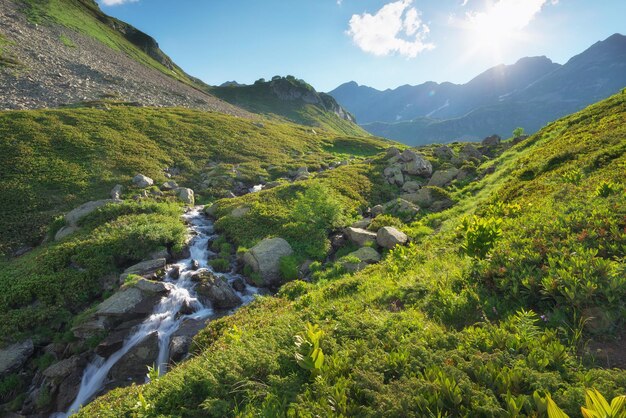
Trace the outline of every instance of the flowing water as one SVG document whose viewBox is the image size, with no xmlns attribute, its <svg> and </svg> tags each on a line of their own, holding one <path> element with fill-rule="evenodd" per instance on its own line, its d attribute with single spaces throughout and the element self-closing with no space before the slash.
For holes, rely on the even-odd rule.
<svg viewBox="0 0 626 418">
<path fill-rule="evenodd" d="M 209 257 L 214 254 L 208 249 L 208 242 L 215 237 L 212 222 L 204 216 L 199 206 L 184 215 L 189 225 L 190 233 L 194 236 L 190 243 L 190 257 L 177 262 L 180 272 L 179 279 L 174 279 L 168 275 L 165 280 L 171 286 L 171 290 L 156 306 L 152 315 L 145 319 L 125 341 L 123 347 L 106 359 L 98 357 L 88 365 L 84 371 L 79 392 L 75 400 L 66 413 L 55 414 L 54 418 L 64 418 L 74 413 L 101 391 L 107 382 L 107 376 L 112 367 L 126 354 L 149 335 L 156 331 L 158 335 L 159 349 L 157 364 L 160 373 L 164 373 L 167 368 L 169 356 L 169 348 L 171 337 L 180 327 L 184 320 L 189 319 L 203 320 L 211 317 L 214 313 L 210 306 L 205 306 L 198 298 L 194 290 L 194 284 L 192 277 L 196 271 L 193 267 L 193 260 L 198 261 L 198 269 L 206 269 L 213 271 L 208 264 Z M 237 292 L 244 304 L 250 303 L 256 293 L 256 289 L 247 285 L 243 292 Z M 187 315 L 179 315 L 180 310 L 185 306 L 194 307 L 195 313 Z M 231 273 L 223 275 L 231 282 L 238 278 L 236 274 Z"/>
</svg>

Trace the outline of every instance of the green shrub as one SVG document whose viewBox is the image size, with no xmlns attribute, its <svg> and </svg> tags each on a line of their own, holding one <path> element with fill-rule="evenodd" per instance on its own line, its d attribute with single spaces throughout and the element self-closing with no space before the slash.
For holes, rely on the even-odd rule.
<svg viewBox="0 0 626 418">
<path fill-rule="evenodd" d="M 299 273 L 299 262 L 297 257 L 292 255 L 293 256 L 285 256 L 280 259 L 279 270 L 281 279 L 286 282 L 298 279 Z"/>
<path fill-rule="evenodd" d="M 277 296 L 285 298 L 292 301 L 307 293 L 312 289 L 312 285 L 304 281 L 300 280 L 294 280 L 290 282 L 283 285 L 280 289 Z"/>
<path fill-rule="evenodd" d="M 565 171 L 562 175 L 562 180 L 566 183 L 568 183 L 573 184 L 579 186 L 583 178 L 583 174 L 581 170 L 579 169 L 570 169 Z"/>
<path fill-rule="evenodd" d="M 300 367 L 310 372 L 312 377 L 318 376 L 320 373 L 324 363 L 324 356 L 323 351 L 320 346 L 321 339 L 325 333 L 317 327 L 319 326 L 307 323 L 305 336 L 299 335 L 295 335 L 295 344 L 297 348 L 297 352 L 295 354 L 295 359 Z"/>
<path fill-rule="evenodd" d="M 464 241 L 461 247 L 465 254 L 473 258 L 484 259 L 494 246 L 497 240 L 502 234 L 501 225 L 503 220 L 494 218 L 480 218 L 475 216 L 470 218 L 468 217 L 463 219 L 459 230 L 464 233 Z"/>
<path fill-rule="evenodd" d="M 209 265 L 211 266 L 214 271 L 224 273 L 229 272 L 231 268 L 229 260 L 222 258 L 217 258 L 209 261 Z"/>
<path fill-rule="evenodd" d="M 376 233 L 380 228 L 389 226 L 390 227 L 395 227 L 401 230 L 405 225 L 400 219 L 391 215 L 387 214 L 382 214 L 373 219 L 371 223 L 367 229 Z"/>
<path fill-rule="evenodd" d="M 618 193 L 622 187 L 614 182 L 608 181 L 600 184 L 596 189 L 596 196 L 601 197 L 607 197 L 614 194 Z"/>
</svg>

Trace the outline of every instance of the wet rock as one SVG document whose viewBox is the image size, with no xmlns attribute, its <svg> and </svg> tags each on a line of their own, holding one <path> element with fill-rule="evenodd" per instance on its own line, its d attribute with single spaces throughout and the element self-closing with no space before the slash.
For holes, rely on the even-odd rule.
<svg viewBox="0 0 626 418">
<path fill-rule="evenodd" d="M 195 259 L 192 259 L 191 262 L 191 269 L 194 270 L 198 270 L 199 268 L 199 261 Z"/>
<path fill-rule="evenodd" d="M 176 265 L 173 265 L 168 272 L 168 276 L 172 279 L 174 280 L 178 280 L 180 276 L 180 266 Z"/>
<path fill-rule="evenodd" d="M 34 352 L 34 345 L 32 340 L 30 339 L 14 344 L 0 350 L 0 378 L 15 371 L 19 370 L 32 355 Z"/>
<path fill-rule="evenodd" d="M 242 301 L 225 279 L 218 277 L 207 270 L 203 270 L 194 276 L 194 279 L 199 282 L 196 287 L 196 292 L 201 300 L 205 303 L 208 302 L 216 309 L 230 309 L 240 305 Z"/>
<path fill-rule="evenodd" d="M 87 364 L 84 357 L 76 355 L 68 359 L 63 360 L 49 367 L 42 373 L 45 378 L 45 386 L 47 391 L 53 400 L 49 407 L 53 411 L 64 411 L 68 409 L 79 392 L 83 371 Z"/>
<path fill-rule="evenodd" d="M 242 278 L 237 278 L 232 282 L 232 286 L 236 291 L 241 292 L 245 291 L 246 287 L 245 282 Z"/>
<path fill-rule="evenodd" d="M 159 351 L 158 344 L 158 333 L 155 331 L 148 335 L 120 359 L 111 369 L 108 376 L 112 379 L 114 387 L 123 386 L 133 382 L 136 383 L 143 383 L 145 380 L 148 366 L 153 366 L 157 359 Z"/>
<path fill-rule="evenodd" d="M 367 244 L 371 244 L 376 242 L 376 234 L 370 231 L 359 228 L 348 227 L 350 228 L 346 228 L 346 233 L 348 237 L 352 242 L 361 247 Z"/>
<path fill-rule="evenodd" d="M 193 337 L 199 333 L 206 325 L 207 321 L 206 320 L 188 319 L 182 323 L 180 327 L 172 336 L 169 347 L 170 353 L 169 364 L 176 363 L 183 361 L 188 355 L 192 343 Z"/>
<path fill-rule="evenodd" d="M 150 178 L 142 174 L 137 174 L 132 180 L 133 184 L 138 187 L 141 188 L 146 188 L 152 186 L 155 182 Z"/>
<path fill-rule="evenodd" d="M 150 281 L 145 279 L 141 279 L 130 287 L 123 288 L 98 305 L 96 315 L 106 317 L 121 318 L 128 320 L 138 317 L 143 317 L 152 313 L 154 307 L 159 301 L 162 296 L 170 291 L 171 285 L 167 283 Z"/>
<path fill-rule="evenodd" d="M 281 238 L 272 238 L 270 239 L 265 239 L 249 250 L 244 256 L 244 263 L 252 268 L 252 270 L 261 276 L 263 286 L 271 286 L 276 284 L 280 281 L 279 266 L 281 257 L 293 255 L 293 250 L 287 241 Z"/>
<path fill-rule="evenodd" d="M 398 245 L 404 245 L 408 240 L 408 236 L 394 227 L 383 227 L 378 230 L 377 235 L 377 241 L 378 245 L 384 248 L 391 249 Z"/>
<path fill-rule="evenodd" d="M 120 281 L 123 283 L 129 275 L 136 275 L 144 277 L 148 277 L 152 276 L 156 273 L 165 269 L 166 265 L 166 258 L 159 258 L 155 259 L 141 262 L 130 267 L 125 270 L 120 277 Z"/>
</svg>

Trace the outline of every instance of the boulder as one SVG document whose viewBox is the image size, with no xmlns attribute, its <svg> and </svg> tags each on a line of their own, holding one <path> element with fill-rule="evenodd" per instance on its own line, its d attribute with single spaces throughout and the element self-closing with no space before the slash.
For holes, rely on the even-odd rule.
<svg viewBox="0 0 626 418">
<path fill-rule="evenodd" d="M 459 169 L 453 167 L 445 170 L 441 170 L 434 172 L 428 184 L 430 186 L 443 187 L 449 184 L 457 177 L 459 173 Z"/>
<path fill-rule="evenodd" d="M 129 382 L 140 383 L 144 383 L 145 381 L 148 366 L 153 366 L 157 360 L 159 352 L 158 341 L 158 332 L 154 331 L 127 352 L 109 371 L 109 378 L 113 380 L 112 384 L 114 387 L 127 385 Z"/>
<path fill-rule="evenodd" d="M 402 155 L 399 149 L 395 147 L 388 147 L 386 151 L 386 157 L 389 158 L 390 158 Z"/>
<path fill-rule="evenodd" d="M 378 230 L 377 235 L 377 241 L 378 245 L 384 248 L 391 249 L 398 245 L 404 245 L 408 240 L 408 236 L 404 233 L 393 227 L 383 227 Z"/>
<path fill-rule="evenodd" d="M 431 163 L 422 156 L 410 150 L 405 150 L 401 155 L 401 159 L 404 163 L 402 166 L 402 172 L 406 174 L 419 176 L 424 177 L 429 177 L 432 173 L 433 169 Z"/>
<path fill-rule="evenodd" d="M 351 227 L 356 228 L 365 229 L 371 224 L 372 220 L 371 218 L 365 218 L 355 222 L 351 225 Z"/>
<path fill-rule="evenodd" d="M 238 207 L 232 210 L 230 215 L 235 218 L 241 218 L 244 216 L 251 210 L 250 207 L 244 206 L 240 207 Z"/>
<path fill-rule="evenodd" d="M 379 204 L 380 205 L 375 205 L 375 206 L 371 208 L 371 215 L 374 217 L 378 216 L 384 213 L 384 208 L 383 206 Z"/>
<path fill-rule="evenodd" d="M 176 194 L 180 200 L 189 205 L 193 206 L 195 202 L 194 193 L 193 189 L 180 187 L 176 189 L 175 190 Z"/>
<path fill-rule="evenodd" d="M 263 281 L 263 285 L 268 286 L 276 284 L 280 281 L 279 269 L 280 261 L 282 257 L 293 255 L 293 250 L 287 241 L 281 238 L 269 238 L 263 240 L 244 254 L 244 263 L 253 269 L 252 270 L 260 275 Z"/>
<path fill-rule="evenodd" d="M 0 350 L 0 378 L 13 372 L 20 370 L 27 360 L 31 357 L 34 352 L 34 345 L 32 340 L 30 339 L 12 345 Z"/>
<path fill-rule="evenodd" d="M 178 185 L 175 181 L 171 180 L 166 182 L 165 182 L 161 185 L 160 189 L 164 191 L 168 191 L 173 190 L 178 188 Z"/>
<path fill-rule="evenodd" d="M 150 178 L 142 174 L 137 174 L 132 180 L 133 184 L 138 187 L 141 188 L 146 188 L 152 186 L 155 182 Z"/>
<path fill-rule="evenodd" d="M 141 262 L 130 267 L 125 270 L 120 277 L 120 282 L 123 283 L 129 275 L 136 275 L 144 277 L 148 277 L 152 276 L 157 272 L 165 269 L 166 265 L 166 258 L 159 258 L 155 259 Z"/>
<path fill-rule="evenodd" d="M 234 289 L 239 292 L 244 292 L 246 288 L 246 286 L 245 281 L 241 278 L 239 277 L 234 280 L 233 281 L 231 284 L 233 288 Z"/>
<path fill-rule="evenodd" d="M 42 374 L 46 379 L 47 390 L 54 400 L 52 407 L 52 411 L 66 411 L 77 395 L 80 388 L 83 371 L 87 363 L 84 357 L 76 355 L 56 363 L 44 370 Z"/>
<path fill-rule="evenodd" d="M 173 265 L 168 271 L 168 273 L 167 273 L 170 278 L 174 280 L 178 280 L 180 277 L 180 266 L 178 265 Z"/>
<path fill-rule="evenodd" d="M 444 145 L 439 147 L 434 150 L 434 155 L 438 158 L 444 160 L 449 160 L 453 158 L 454 156 L 454 151 L 449 147 Z"/>
<path fill-rule="evenodd" d="M 55 241 L 59 241 L 72 234 L 76 232 L 81 229 L 77 226 L 65 226 L 60 229 L 57 232 L 54 237 Z"/>
<path fill-rule="evenodd" d="M 385 177 L 390 184 L 396 184 L 401 186 L 404 182 L 404 176 L 402 172 L 402 166 L 397 164 L 388 167 L 384 169 L 383 173 Z"/>
<path fill-rule="evenodd" d="M 208 270 L 203 270 L 194 275 L 194 280 L 199 282 L 196 286 L 196 292 L 205 305 L 208 301 L 214 309 L 230 309 L 240 305 L 242 302 L 241 298 L 236 294 L 225 278 L 218 277 Z"/>
<path fill-rule="evenodd" d="M 354 243 L 361 247 L 362 247 L 369 243 L 376 243 L 376 234 L 370 231 L 365 230 L 360 228 L 348 227 L 346 229 L 346 233 L 349 239 Z"/>
<path fill-rule="evenodd" d="M 459 154 L 459 159 L 463 161 L 466 161 L 472 158 L 480 160 L 482 159 L 482 153 L 471 144 L 465 144 L 462 148 Z"/>
<path fill-rule="evenodd" d="M 380 254 L 374 249 L 370 247 L 363 247 L 349 254 L 344 258 L 340 262 L 345 269 L 350 272 L 355 272 L 363 269 L 369 265 L 379 262 L 381 258 Z"/>
<path fill-rule="evenodd" d="M 483 139 L 481 143 L 484 146 L 490 147 L 499 145 L 501 142 L 501 137 L 495 134 L 490 136 Z"/>
<path fill-rule="evenodd" d="M 76 338 L 83 339 L 83 340 L 91 338 L 100 335 L 111 327 L 110 324 L 111 321 L 105 317 L 94 317 L 91 319 L 86 321 L 72 328 L 72 332 Z"/>
<path fill-rule="evenodd" d="M 107 199 L 102 200 L 94 201 L 87 202 L 83 204 L 69 212 L 65 216 L 65 221 L 68 226 L 76 226 L 79 221 L 86 216 L 93 212 L 97 209 L 108 204 L 121 203 L 121 200 Z"/>
<path fill-rule="evenodd" d="M 178 330 L 171 337 L 169 348 L 170 353 L 169 364 L 176 363 L 184 360 L 187 356 L 194 336 L 199 332 L 206 327 L 207 320 L 191 319 L 185 319 L 182 323 Z"/>
<path fill-rule="evenodd" d="M 408 181 L 403 184 L 402 189 L 404 192 L 409 193 L 413 193 L 420 189 L 422 186 L 420 182 L 414 181 Z"/>
<path fill-rule="evenodd" d="M 421 208 L 402 198 L 399 198 L 388 202 L 384 206 L 384 212 L 392 215 L 400 219 L 404 222 L 408 222 L 412 221 Z"/>
<path fill-rule="evenodd" d="M 95 315 L 98 316 L 120 318 L 127 320 L 148 315 L 152 313 L 154 307 L 160 300 L 163 295 L 170 291 L 171 285 L 167 283 L 150 281 L 145 279 L 141 279 L 131 286 L 123 288 L 98 305 Z"/>
<path fill-rule="evenodd" d="M 124 189 L 122 185 L 118 184 L 115 186 L 114 186 L 110 193 L 111 199 L 116 200 L 120 200 L 123 190 Z"/>
<path fill-rule="evenodd" d="M 431 187 L 425 187 L 414 193 L 402 195 L 402 198 L 423 208 L 436 212 L 446 209 L 454 205 L 454 201 L 447 195 L 443 194 L 441 190 L 438 190 Z"/>
</svg>

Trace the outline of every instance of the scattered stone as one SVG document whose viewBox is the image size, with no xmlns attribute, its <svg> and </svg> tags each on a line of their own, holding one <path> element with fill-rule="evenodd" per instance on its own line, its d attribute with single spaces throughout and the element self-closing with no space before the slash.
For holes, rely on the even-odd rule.
<svg viewBox="0 0 626 418">
<path fill-rule="evenodd" d="M 375 206 L 371 208 L 371 215 L 374 217 L 378 216 L 384 213 L 384 208 L 383 206 L 379 204 L 380 205 L 375 205 Z"/>
<path fill-rule="evenodd" d="M 259 273 L 263 281 L 262 286 L 271 286 L 277 284 L 280 280 L 279 269 L 280 259 L 283 257 L 293 255 L 293 250 L 287 241 L 281 238 L 272 238 L 270 239 L 265 239 L 248 251 L 244 256 L 244 263 L 252 268 L 254 272 Z"/>
<path fill-rule="evenodd" d="M 404 222 L 409 222 L 414 219 L 419 212 L 420 208 L 412 203 L 402 198 L 398 198 L 386 203 L 384 206 L 384 212 L 392 215 L 400 219 Z"/>
<path fill-rule="evenodd" d="M 361 247 L 362 247 L 369 243 L 376 243 L 376 234 L 370 231 L 364 229 L 358 228 L 350 227 L 346 229 L 346 233 L 349 239 L 354 243 Z"/>
<path fill-rule="evenodd" d="M 122 195 L 123 189 L 124 189 L 122 185 L 118 184 L 114 186 L 110 193 L 111 199 L 116 200 L 120 200 Z"/>
<path fill-rule="evenodd" d="M 188 188 L 178 187 L 180 188 L 175 189 L 177 195 L 179 199 L 183 201 L 185 203 L 191 206 L 195 204 L 194 192 L 192 189 Z"/>
<path fill-rule="evenodd" d="M 146 188 L 152 186 L 155 182 L 150 178 L 142 174 L 137 174 L 132 180 L 133 184 L 138 187 L 141 188 Z"/>
<path fill-rule="evenodd" d="M 401 155 L 401 153 L 399 149 L 395 147 L 391 147 L 386 149 L 386 157 L 389 158 L 396 157 Z"/>
<path fill-rule="evenodd" d="M 480 160 L 482 159 L 482 153 L 478 150 L 471 144 L 465 144 L 461 150 L 459 154 L 459 159 L 463 161 L 466 161 L 472 158 L 474 158 Z"/>
<path fill-rule="evenodd" d="M 402 198 L 423 208 L 436 212 L 446 209 L 454 205 L 454 201 L 449 196 L 444 194 L 439 190 L 429 187 L 425 187 L 414 193 L 402 195 Z"/>
<path fill-rule="evenodd" d="M 24 246 L 20 248 L 19 248 L 12 253 L 12 257 L 13 257 L 17 258 L 22 256 L 33 250 L 33 247 L 29 246 Z"/>
<path fill-rule="evenodd" d="M 352 224 L 352 225 L 350 226 L 354 228 L 365 229 L 371 224 L 372 220 L 371 218 L 364 218 Z"/>
<path fill-rule="evenodd" d="M 432 164 L 421 155 L 418 154 L 411 150 L 407 149 L 401 154 L 400 158 L 404 163 L 402 167 L 402 172 L 406 174 L 419 176 L 424 177 L 429 177 L 432 173 L 433 169 Z"/>
<path fill-rule="evenodd" d="M 168 272 L 168 276 L 172 279 L 174 280 L 178 280 L 180 276 L 180 266 L 178 265 L 174 265 Z"/>
<path fill-rule="evenodd" d="M 403 184 L 402 189 L 404 192 L 409 193 L 413 193 L 420 189 L 422 186 L 420 182 L 414 181 L 408 181 Z"/>
<path fill-rule="evenodd" d="M 24 341 L 17 343 L 0 350 L 0 378 L 5 376 L 20 369 L 29 358 L 31 357 L 34 352 L 34 345 L 32 340 L 29 339 Z"/>
<path fill-rule="evenodd" d="M 408 240 L 408 236 L 404 233 L 393 227 L 383 227 L 378 230 L 377 236 L 377 240 L 378 245 L 384 248 L 391 249 L 398 245 L 404 245 Z"/>
<path fill-rule="evenodd" d="M 208 270 L 203 270 L 196 274 L 194 278 L 199 283 L 196 287 L 196 292 L 204 302 L 208 301 L 216 309 L 230 309 L 240 305 L 242 301 L 225 279 L 216 276 Z"/>
<path fill-rule="evenodd" d="M 165 182 L 161 185 L 160 189 L 164 191 L 170 191 L 178 188 L 178 183 L 177 185 L 176 181 L 171 180 L 166 182 Z"/>
<path fill-rule="evenodd" d="M 362 247 L 356 251 L 349 254 L 340 262 L 347 271 L 352 272 L 360 271 L 369 265 L 374 264 L 380 261 L 381 257 L 379 253 L 374 249 L 370 247 Z"/>
<path fill-rule="evenodd" d="M 404 182 L 404 176 L 402 172 L 403 170 L 402 165 L 396 164 L 391 166 L 384 169 L 383 173 L 389 184 L 395 184 L 401 186 Z"/>
</svg>

